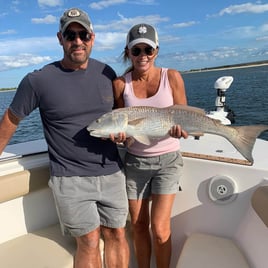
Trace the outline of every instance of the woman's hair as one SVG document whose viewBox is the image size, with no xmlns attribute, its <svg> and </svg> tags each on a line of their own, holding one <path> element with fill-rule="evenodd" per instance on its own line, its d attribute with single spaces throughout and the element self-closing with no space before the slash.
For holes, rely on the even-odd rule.
<svg viewBox="0 0 268 268">
<path fill-rule="evenodd" d="M 126 69 L 123 74 L 124 75 L 129 72 L 133 71 L 134 68 L 131 61 L 130 60 L 128 54 L 128 50 L 127 45 L 124 49 L 124 50 L 121 55 L 123 59 L 123 63 L 127 64 L 129 62 L 132 64 L 128 67 Z"/>
</svg>

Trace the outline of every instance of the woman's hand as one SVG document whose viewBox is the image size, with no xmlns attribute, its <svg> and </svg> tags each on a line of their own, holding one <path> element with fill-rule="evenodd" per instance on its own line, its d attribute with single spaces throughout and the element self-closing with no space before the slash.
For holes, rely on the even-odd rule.
<svg viewBox="0 0 268 268">
<path fill-rule="evenodd" d="M 169 131 L 169 135 L 174 138 L 180 138 L 182 137 L 186 139 L 188 137 L 188 133 L 184 130 L 182 129 L 180 125 L 174 125 Z"/>
</svg>

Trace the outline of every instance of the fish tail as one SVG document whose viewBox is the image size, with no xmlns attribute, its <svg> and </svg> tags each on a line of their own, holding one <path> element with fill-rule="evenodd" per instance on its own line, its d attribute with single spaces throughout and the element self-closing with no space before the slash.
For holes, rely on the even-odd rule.
<svg viewBox="0 0 268 268">
<path fill-rule="evenodd" d="M 232 135 L 231 139 L 229 136 L 230 143 L 231 142 L 238 151 L 239 151 L 252 165 L 254 161 L 253 158 L 252 153 L 255 142 L 258 136 L 264 131 L 268 130 L 268 125 L 253 125 L 249 126 L 232 126 L 232 128 L 237 130 L 237 135 Z"/>
</svg>

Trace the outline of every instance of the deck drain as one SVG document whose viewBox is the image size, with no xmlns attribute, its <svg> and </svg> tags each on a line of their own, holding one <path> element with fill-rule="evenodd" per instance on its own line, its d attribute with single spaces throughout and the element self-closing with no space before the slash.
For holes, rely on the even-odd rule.
<svg viewBox="0 0 268 268">
<path fill-rule="evenodd" d="M 209 196 L 212 201 L 217 203 L 220 204 L 226 204 L 231 202 L 235 200 L 237 196 L 237 189 L 235 181 L 231 178 L 227 176 L 219 175 L 218 175 L 211 178 L 208 189 L 209 191 Z"/>
</svg>

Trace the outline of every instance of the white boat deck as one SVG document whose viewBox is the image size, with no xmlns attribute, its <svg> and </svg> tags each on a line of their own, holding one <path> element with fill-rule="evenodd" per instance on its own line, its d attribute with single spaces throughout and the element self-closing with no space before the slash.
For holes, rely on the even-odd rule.
<svg viewBox="0 0 268 268">
<path fill-rule="evenodd" d="M 190 137 L 187 139 L 181 139 L 181 150 L 185 157 L 192 157 L 201 159 L 218 161 L 244 165 L 250 165 L 248 161 L 239 153 L 229 141 L 222 137 L 210 134 L 206 134 L 198 139 L 194 139 L 194 137 Z M 261 139 L 257 139 L 252 152 L 254 160 L 254 163 L 252 167 L 260 169 L 268 170 L 268 142 Z"/>
<path fill-rule="evenodd" d="M 220 136 L 210 134 L 206 134 L 196 139 L 190 135 L 187 139 L 181 139 L 181 150 L 184 157 L 196 158 L 199 159 L 216 161 L 251 166 L 247 160 L 240 154 L 228 140 Z M 1 162 L 13 160 L 23 164 L 23 157 L 28 156 L 41 154 L 47 152 L 47 145 L 44 139 L 22 143 L 10 145 L 6 147 L 5 151 L 0 156 L 0 160 L 1 165 L 4 165 Z M 268 170 L 268 142 L 261 139 L 257 139 L 252 152 L 254 160 L 252 167 L 257 169 Z"/>
<path fill-rule="evenodd" d="M 30 141 L 22 143 L 17 144 L 9 145 L 5 148 L 5 150 L 0 156 L 0 162 L 4 160 L 7 160 L 16 158 L 20 158 L 20 157 L 29 155 L 34 154 L 42 153 L 47 151 L 47 145 L 44 139 L 40 140 L 38 140 Z"/>
</svg>

